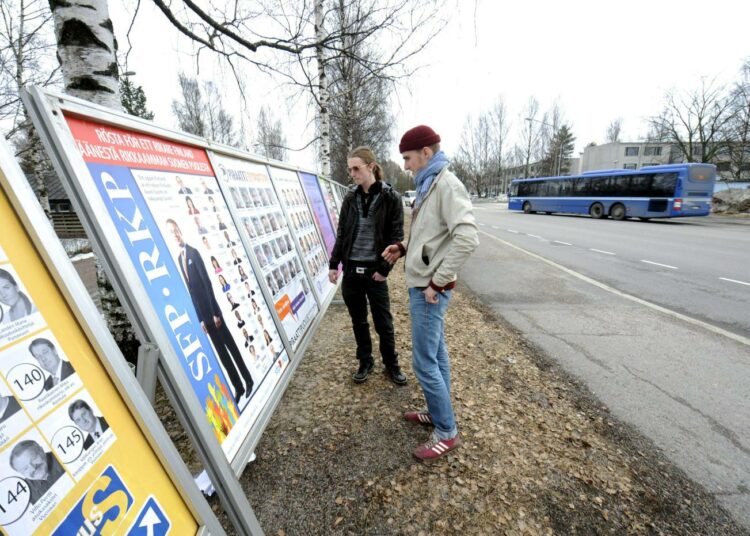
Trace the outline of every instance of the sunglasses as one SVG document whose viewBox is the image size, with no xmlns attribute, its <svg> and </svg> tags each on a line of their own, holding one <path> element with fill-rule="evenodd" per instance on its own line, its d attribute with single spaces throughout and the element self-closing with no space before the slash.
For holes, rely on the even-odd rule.
<svg viewBox="0 0 750 536">
<path fill-rule="evenodd" d="M 366 169 L 367 167 L 368 166 L 363 167 L 358 165 L 354 165 L 356 166 L 348 167 L 349 174 L 350 173 L 354 172 L 358 172 L 362 169 Z"/>
</svg>

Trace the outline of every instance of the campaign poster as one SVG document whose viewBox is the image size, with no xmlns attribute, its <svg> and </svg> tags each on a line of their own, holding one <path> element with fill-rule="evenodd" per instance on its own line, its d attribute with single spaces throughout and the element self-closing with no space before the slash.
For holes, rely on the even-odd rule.
<svg viewBox="0 0 750 536">
<path fill-rule="evenodd" d="M 321 178 L 318 178 L 319 185 L 324 198 L 325 204 L 328 209 L 334 232 L 337 232 L 338 226 L 338 219 L 341 207 L 336 200 L 334 193 L 334 189 L 330 182 Z"/>
<path fill-rule="evenodd" d="M 152 136 L 71 116 L 65 116 L 74 140 L 90 172 L 96 191 L 108 212 L 99 217 L 109 217 L 120 235 L 105 238 L 112 241 L 119 240 L 127 251 L 131 264 L 147 293 L 182 368 L 187 376 L 215 436 L 229 460 L 233 459 L 259 415 L 257 404 L 253 399 L 267 372 L 266 363 L 258 361 L 263 351 L 279 354 L 283 346 L 266 311 L 253 311 L 252 297 L 257 291 L 256 280 L 205 150 Z M 256 332 L 256 355 L 245 344 Z M 258 327 L 265 313 L 266 330 Z M 87 195 L 95 195 L 90 188 L 83 188 Z"/>
<path fill-rule="evenodd" d="M 244 229 L 247 234 L 264 281 L 273 299 L 273 306 L 293 349 L 297 348 L 318 312 L 318 307 L 302 265 L 302 260 L 295 249 L 291 233 L 266 167 L 259 164 L 225 156 L 217 155 L 215 160 L 223 183 L 229 190 L 231 200 L 241 218 Z"/>
<path fill-rule="evenodd" d="M 336 228 L 332 222 L 330 212 L 323 195 L 317 176 L 304 172 L 300 172 L 299 174 L 303 188 L 309 202 L 316 225 L 322 237 L 325 244 L 326 250 L 328 257 L 332 253 L 336 238 Z"/>
<path fill-rule="evenodd" d="M 293 234 L 296 238 L 305 264 L 312 279 L 314 287 L 322 303 L 337 288 L 329 281 L 328 272 L 328 256 L 320 239 L 315 225 L 313 216 L 307 204 L 305 195 L 296 172 L 290 170 L 273 167 L 269 167 L 272 181 L 279 199 L 286 211 Z"/>
<path fill-rule="evenodd" d="M 180 534 L 196 534 L 197 523 L 106 371 L 22 225 L 4 192 L 0 187 L 0 298 L 3 317 L 0 344 L 0 533 L 9 536 L 46 536 L 52 534 L 119 534 L 134 526 L 149 497 L 158 497 L 164 518 Z M 10 163 L 0 161 L 0 180 L 3 166 Z"/>
</svg>

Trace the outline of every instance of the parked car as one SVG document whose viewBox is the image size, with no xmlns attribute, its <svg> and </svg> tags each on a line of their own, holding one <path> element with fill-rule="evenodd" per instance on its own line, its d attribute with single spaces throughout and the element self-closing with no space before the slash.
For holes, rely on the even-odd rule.
<svg viewBox="0 0 750 536">
<path fill-rule="evenodd" d="M 416 198 L 416 190 L 408 190 L 404 192 L 402 198 L 404 207 L 413 207 L 414 202 Z"/>
</svg>

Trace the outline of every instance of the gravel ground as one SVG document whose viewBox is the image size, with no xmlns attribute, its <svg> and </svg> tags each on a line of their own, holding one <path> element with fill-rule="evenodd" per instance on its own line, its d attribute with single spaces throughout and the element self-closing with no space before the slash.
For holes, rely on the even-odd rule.
<svg viewBox="0 0 750 536">
<path fill-rule="evenodd" d="M 245 469 L 241 483 L 267 535 L 440 535 L 444 534 L 553 535 L 645 534 L 650 535 L 749 535 L 707 493 L 672 465 L 652 443 L 633 429 L 615 420 L 587 389 L 566 374 L 481 303 L 467 288 L 459 285 L 447 315 L 447 342 L 451 358 L 454 407 L 465 445 L 430 465 L 416 461 L 410 452 L 430 435 L 428 428 L 401 420 L 404 410 L 424 408 L 420 387 L 411 370 L 410 321 L 402 264 L 388 277 L 402 367 L 410 380 L 407 386 L 395 387 L 381 372 L 381 364 L 364 384 L 354 384 L 350 378 L 357 366 L 349 318 L 344 304 L 331 305 L 255 452 L 259 458 Z M 160 390 L 156 409 L 191 469 L 196 473 L 201 465 Z M 215 497 L 210 502 L 229 534 L 235 534 Z"/>
</svg>

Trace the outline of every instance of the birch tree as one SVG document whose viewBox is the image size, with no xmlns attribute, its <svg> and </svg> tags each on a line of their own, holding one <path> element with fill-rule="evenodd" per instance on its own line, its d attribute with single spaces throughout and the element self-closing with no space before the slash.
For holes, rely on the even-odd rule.
<svg viewBox="0 0 750 536">
<path fill-rule="evenodd" d="M 116 56 L 116 44 L 112 22 L 109 17 L 107 0 L 59 1 L 52 0 L 50 4 L 54 22 L 57 47 L 57 55 L 60 62 L 65 92 L 71 96 L 78 97 L 115 110 L 121 110 L 119 94 L 119 80 Z"/>
<path fill-rule="evenodd" d="M 393 117 L 390 100 L 392 85 L 386 80 L 373 74 L 353 57 L 366 58 L 377 61 L 376 57 L 379 53 L 374 45 L 345 36 L 341 46 L 351 54 L 334 57 L 328 64 L 331 80 L 328 105 L 331 129 L 330 138 L 331 178 L 343 184 L 348 184 L 347 155 L 354 147 L 368 145 L 379 159 L 385 159 L 389 153 L 392 140 Z M 349 4 L 339 0 L 331 24 L 335 28 L 351 28 L 354 35 L 361 33 L 368 19 L 360 10 L 368 8 L 360 4 Z M 351 21 L 359 21 L 357 26 Z"/>
<path fill-rule="evenodd" d="M 425 48 L 434 34 L 445 24 L 439 14 L 444 0 L 326 0 L 267 3 L 260 0 L 221 0 L 203 6 L 191 0 L 176 4 L 161 0 L 152 0 L 165 16 L 179 31 L 197 44 L 199 52 L 210 51 L 222 57 L 239 78 L 240 63 L 245 62 L 266 73 L 288 82 L 294 89 L 305 91 L 314 102 L 320 163 L 324 173 L 328 173 L 330 154 L 330 119 L 327 66 L 337 57 L 347 57 L 358 64 L 373 77 L 391 82 L 404 79 L 414 71 L 409 61 Z M 332 26 L 328 23 L 342 4 L 346 7 L 355 7 L 360 15 L 344 27 Z M 382 54 L 363 56 L 345 46 L 345 42 L 358 44 L 366 42 L 379 47 Z"/>
<path fill-rule="evenodd" d="M 117 110 L 121 110 L 115 38 L 106 0 L 89 0 L 85 1 L 50 1 L 57 46 L 57 55 L 62 73 L 64 90 L 69 94 Z M 109 328 L 123 353 L 131 360 L 135 360 L 138 344 L 130 322 L 100 264 L 97 262 L 98 283 L 102 309 Z"/>
</svg>

